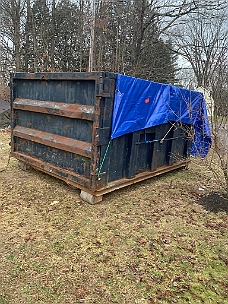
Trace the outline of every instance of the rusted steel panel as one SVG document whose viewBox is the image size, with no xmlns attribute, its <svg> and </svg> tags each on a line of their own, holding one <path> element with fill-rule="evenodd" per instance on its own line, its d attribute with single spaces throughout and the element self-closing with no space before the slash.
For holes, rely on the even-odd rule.
<svg viewBox="0 0 228 304">
<path fill-rule="evenodd" d="M 26 111 L 18 110 L 14 110 L 14 114 L 15 118 L 14 122 L 18 125 L 21 126 L 50 133 L 86 142 L 92 143 L 92 136 L 93 122 L 91 121 L 79 119 L 73 119 L 66 117 L 60 117 L 55 115 Z"/>
<path fill-rule="evenodd" d="M 70 169 L 66 169 L 43 161 L 38 159 L 35 156 L 34 158 L 24 154 L 25 153 L 14 152 L 13 151 L 12 156 L 24 162 L 33 167 L 49 174 L 50 175 L 54 176 L 61 179 L 70 184 L 72 184 L 79 188 L 88 189 L 90 184 L 90 179 L 80 174 L 73 173 Z"/>
<path fill-rule="evenodd" d="M 15 147 L 14 151 L 24 155 L 25 156 L 31 157 L 45 163 L 49 163 L 51 165 L 58 166 L 60 170 L 63 168 L 81 175 L 82 177 L 89 178 L 91 177 L 91 173 L 90 169 L 91 159 L 69 152 L 47 146 L 18 137 L 14 137 Z"/>
<path fill-rule="evenodd" d="M 24 98 L 34 100 L 48 101 L 58 103 L 74 104 L 89 105 L 94 105 L 94 99 L 97 90 L 99 93 L 95 80 L 87 80 L 89 81 L 81 80 L 74 81 L 70 80 L 55 80 L 45 81 L 20 79 L 15 82 L 15 92 L 16 94 L 15 98 Z"/>
<path fill-rule="evenodd" d="M 48 146 L 77 154 L 87 157 L 91 158 L 92 156 L 92 147 L 90 144 L 76 140 L 53 134 L 36 130 L 29 128 L 25 128 L 20 126 L 16 126 L 13 131 L 14 136 L 22 138 Z"/>
</svg>

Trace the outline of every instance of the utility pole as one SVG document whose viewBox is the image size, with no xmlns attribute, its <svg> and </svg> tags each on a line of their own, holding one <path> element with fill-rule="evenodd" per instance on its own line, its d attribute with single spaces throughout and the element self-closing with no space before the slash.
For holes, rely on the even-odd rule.
<svg viewBox="0 0 228 304">
<path fill-rule="evenodd" d="M 94 51 L 94 45 L 95 33 L 95 29 L 96 7 L 96 0 L 92 0 L 92 13 L 91 30 L 90 42 L 89 55 L 89 72 L 91 72 L 93 71 Z"/>
</svg>

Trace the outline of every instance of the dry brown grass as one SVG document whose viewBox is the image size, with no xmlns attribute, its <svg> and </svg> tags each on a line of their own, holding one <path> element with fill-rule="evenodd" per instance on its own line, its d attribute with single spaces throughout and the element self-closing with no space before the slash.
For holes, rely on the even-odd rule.
<svg viewBox="0 0 228 304">
<path fill-rule="evenodd" d="M 197 160 L 191 163 L 188 171 L 180 170 L 107 194 L 99 205 L 90 205 L 82 201 L 79 196 L 79 190 L 71 188 L 64 183 L 42 173 L 33 170 L 25 172 L 18 169 L 16 159 L 11 159 L 7 170 L 0 172 L 0 243 L 0 303 L 32 304 L 37 303 L 94 303 L 130 303 L 227 303 L 227 215 L 225 211 L 211 212 L 197 202 L 201 196 L 217 189 L 210 172 L 206 171 Z M 9 149 L 9 133 L 0 133 L 0 170 L 7 164 Z"/>
</svg>

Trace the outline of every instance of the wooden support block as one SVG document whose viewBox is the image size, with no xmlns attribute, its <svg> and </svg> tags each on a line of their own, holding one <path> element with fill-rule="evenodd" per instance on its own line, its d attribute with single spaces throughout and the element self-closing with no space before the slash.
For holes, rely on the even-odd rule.
<svg viewBox="0 0 228 304">
<path fill-rule="evenodd" d="M 80 197 L 85 201 L 91 204 L 95 204 L 101 202 L 103 197 L 102 195 L 96 196 L 89 193 L 85 191 L 81 190 Z"/>
</svg>

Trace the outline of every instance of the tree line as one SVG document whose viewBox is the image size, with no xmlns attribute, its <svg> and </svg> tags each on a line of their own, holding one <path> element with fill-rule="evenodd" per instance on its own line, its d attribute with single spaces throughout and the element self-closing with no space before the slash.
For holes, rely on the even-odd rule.
<svg viewBox="0 0 228 304">
<path fill-rule="evenodd" d="M 0 34 L 0 48 L 1 70 L 6 76 L 9 70 L 28 72 L 59 71 L 65 72 L 88 71 L 91 67 L 92 58 L 92 69 L 98 71 L 107 71 L 121 73 L 150 80 L 167 83 L 177 83 L 177 65 L 178 55 L 182 55 L 192 66 L 198 85 L 208 85 L 206 80 L 207 72 L 197 69 L 200 64 L 204 63 L 204 55 L 201 49 L 202 45 L 199 37 L 195 36 L 193 24 L 197 27 L 202 18 L 208 21 L 208 13 L 213 12 L 219 15 L 224 9 L 225 1 L 203 1 L 183 0 L 179 1 L 163 0 L 51 0 L 2 0 L 0 6 L 1 29 Z M 191 36 L 182 34 L 187 31 L 186 27 L 192 30 Z M 215 39 L 218 46 L 221 41 L 219 34 Z M 208 67 L 211 65 L 210 60 L 216 60 L 209 55 Z M 192 36 L 196 40 L 193 45 L 191 40 Z M 202 83 L 200 74 L 204 78 Z M 192 50 L 190 56 L 188 49 Z M 193 52 L 194 47 L 198 52 Z M 211 30 L 207 25 L 207 31 Z M 206 52 L 211 50 L 202 50 Z"/>
</svg>

